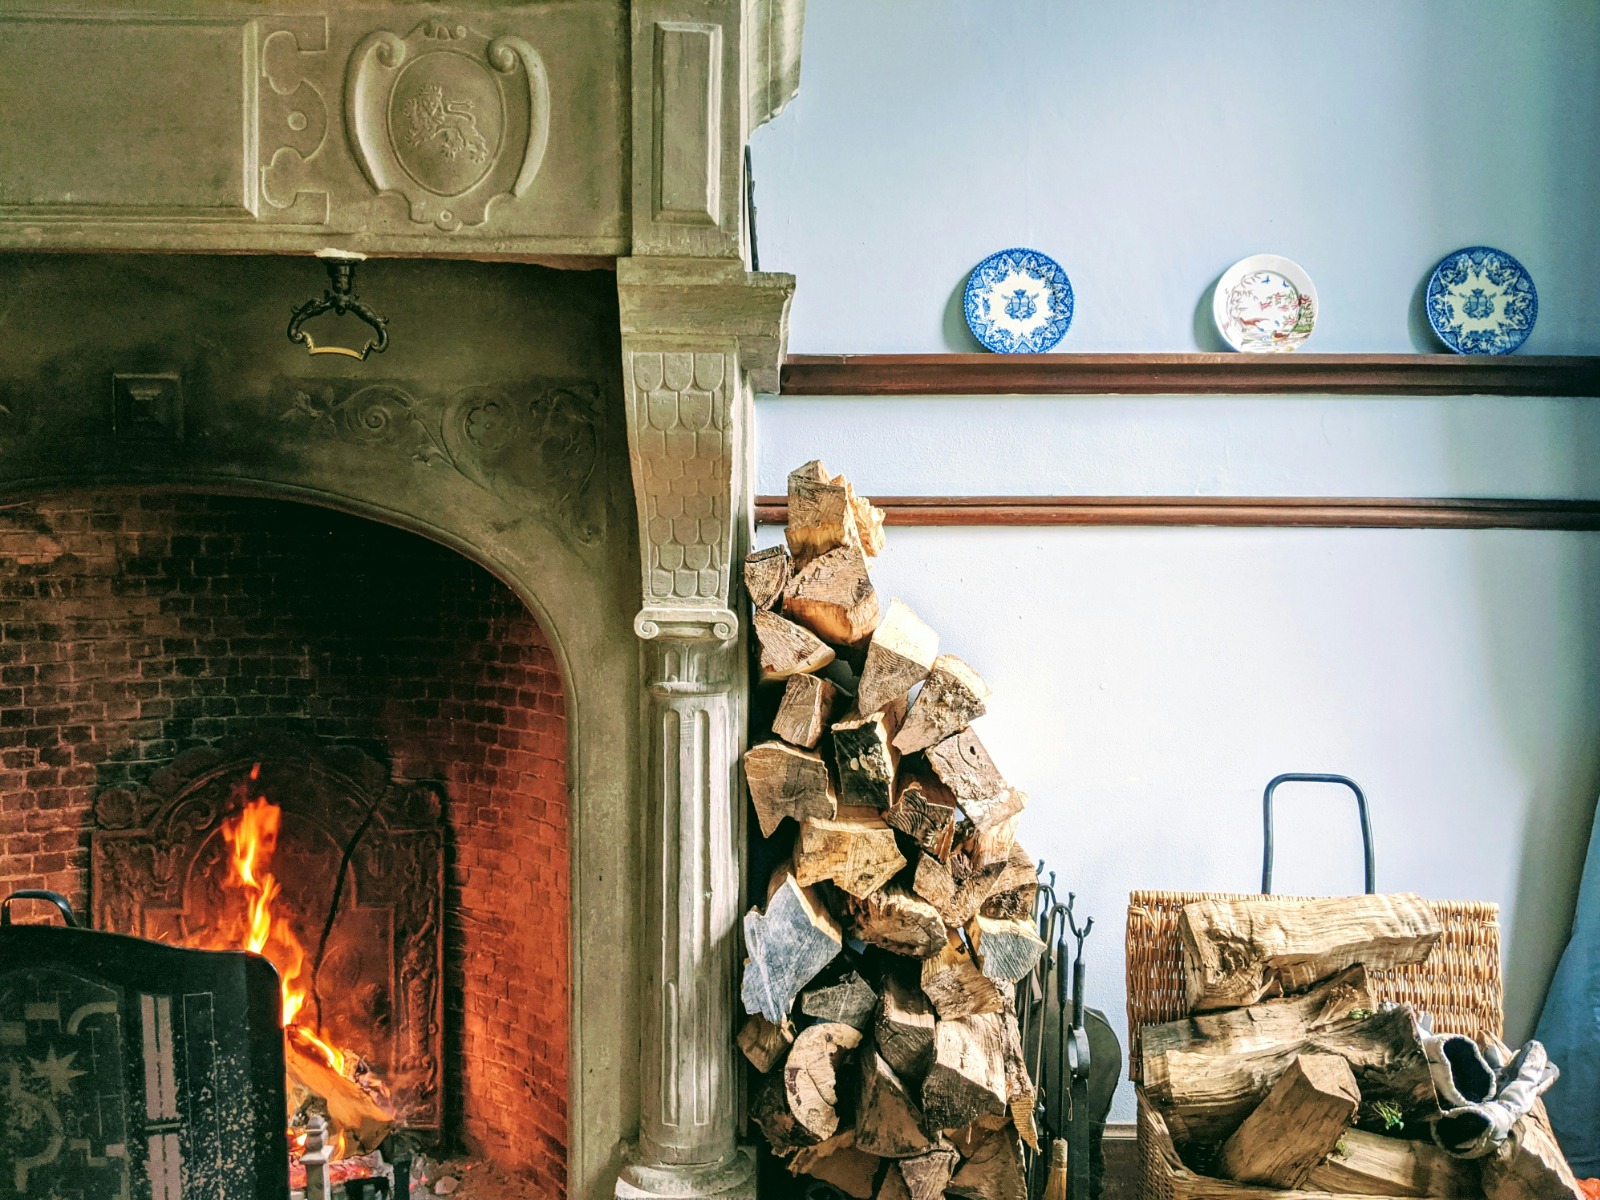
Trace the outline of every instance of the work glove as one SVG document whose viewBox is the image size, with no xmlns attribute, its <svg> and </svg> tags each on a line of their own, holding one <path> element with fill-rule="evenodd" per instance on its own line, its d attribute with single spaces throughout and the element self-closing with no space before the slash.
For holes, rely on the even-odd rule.
<svg viewBox="0 0 1600 1200">
<path fill-rule="evenodd" d="M 1439 1146 L 1459 1158 L 1484 1157 L 1508 1137 L 1517 1122 L 1530 1111 L 1535 1102 L 1559 1077 L 1559 1070 L 1550 1062 L 1542 1044 L 1531 1040 L 1508 1063 L 1500 1046 L 1491 1043 L 1485 1051 L 1465 1037 L 1425 1035 L 1423 1047 L 1444 1113 L 1432 1123 L 1432 1136 Z"/>
</svg>

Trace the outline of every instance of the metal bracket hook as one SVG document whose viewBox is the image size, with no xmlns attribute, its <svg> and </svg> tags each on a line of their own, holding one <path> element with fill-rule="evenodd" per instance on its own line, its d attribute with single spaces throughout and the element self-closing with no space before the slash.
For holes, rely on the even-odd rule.
<svg viewBox="0 0 1600 1200">
<path fill-rule="evenodd" d="M 370 354 L 384 352 L 388 344 L 387 318 L 380 315 L 358 297 L 354 289 L 355 267 L 365 256 L 335 251 L 321 251 L 317 256 L 324 259 L 329 278 L 329 287 L 320 298 L 312 298 L 293 309 L 286 334 L 291 342 L 305 345 L 311 355 L 335 354 L 365 361 Z M 339 346 L 318 346 L 308 331 L 303 328 L 305 322 L 331 311 L 337 315 L 352 314 L 373 329 L 375 336 L 360 350 Z"/>
</svg>

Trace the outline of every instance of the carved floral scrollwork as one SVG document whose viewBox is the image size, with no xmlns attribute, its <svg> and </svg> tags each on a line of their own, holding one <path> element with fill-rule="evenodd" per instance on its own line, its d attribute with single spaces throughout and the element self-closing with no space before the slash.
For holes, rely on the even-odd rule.
<svg viewBox="0 0 1600 1200">
<path fill-rule="evenodd" d="M 346 442 L 399 451 L 419 464 L 451 468 L 472 484 L 533 515 L 555 520 L 562 530 L 586 546 L 599 541 L 605 532 L 604 501 L 594 483 L 601 457 L 601 421 L 598 391 L 589 385 L 477 385 L 464 388 L 442 401 L 420 398 L 392 384 L 373 384 L 342 393 L 332 386 L 294 391 L 280 420 L 305 420 Z"/>
</svg>

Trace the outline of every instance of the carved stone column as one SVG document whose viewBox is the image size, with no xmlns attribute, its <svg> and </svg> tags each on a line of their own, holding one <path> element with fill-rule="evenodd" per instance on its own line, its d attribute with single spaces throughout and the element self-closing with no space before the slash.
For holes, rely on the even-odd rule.
<svg viewBox="0 0 1600 1200">
<path fill-rule="evenodd" d="M 743 741 L 747 672 L 736 602 L 739 563 L 751 536 L 751 376 L 770 377 L 781 353 L 792 278 L 751 274 L 733 262 L 635 258 L 618 264 L 630 444 L 639 516 L 643 603 L 634 628 L 644 643 L 648 900 L 641 985 L 641 1131 L 617 1186 L 617 1196 L 753 1197 L 753 1158 L 737 1144 L 738 1073 L 734 1043 L 744 825 L 738 764 Z"/>
</svg>

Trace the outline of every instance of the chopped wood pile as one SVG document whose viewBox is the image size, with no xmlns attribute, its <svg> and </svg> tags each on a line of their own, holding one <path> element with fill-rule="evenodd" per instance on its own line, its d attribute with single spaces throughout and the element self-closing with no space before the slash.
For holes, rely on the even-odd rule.
<svg viewBox="0 0 1600 1200">
<path fill-rule="evenodd" d="M 1374 1001 L 1367 974 L 1423 960 L 1439 940 L 1442 927 L 1427 904 L 1409 893 L 1285 904 L 1270 900 L 1208 900 L 1187 905 L 1178 921 L 1190 1018 L 1141 1030 L 1143 1097 L 1160 1117 L 1184 1162 L 1199 1174 L 1255 1185 L 1250 1195 L 1265 1196 L 1267 1189 L 1383 1197 L 1486 1197 L 1490 1200 L 1579 1200 L 1581 1192 L 1554 1142 L 1542 1105 L 1536 1098 L 1505 1140 L 1482 1157 L 1459 1157 L 1441 1148 L 1432 1128 L 1444 1115 L 1437 1054 L 1430 1055 L 1424 1043 L 1437 1043 L 1411 1007 Z"/>
<path fill-rule="evenodd" d="M 899 599 L 880 600 L 868 568 L 883 546 L 882 513 L 816 460 L 789 475 L 786 544 L 751 554 L 744 567 L 762 688 L 755 707 L 771 711 L 769 738 L 754 737 L 743 764 L 755 815 L 777 862 L 762 903 L 745 917 L 744 1024 L 737 1041 L 758 1076 L 752 1088 L 752 1117 L 791 1172 L 821 1179 L 856 1198 L 1024 1200 L 1025 1184 L 1015 1110 L 1032 1117 L 1034 1088 L 1022 1059 L 1013 992 L 1045 951 L 1033 923 L 1036 869 L 1014 835 L 1027 796 L 1007 781 L 970 724 L 985 712 L 990 689 L 970 664 L 941 649 L 940 636 Z"/>
</svg>

